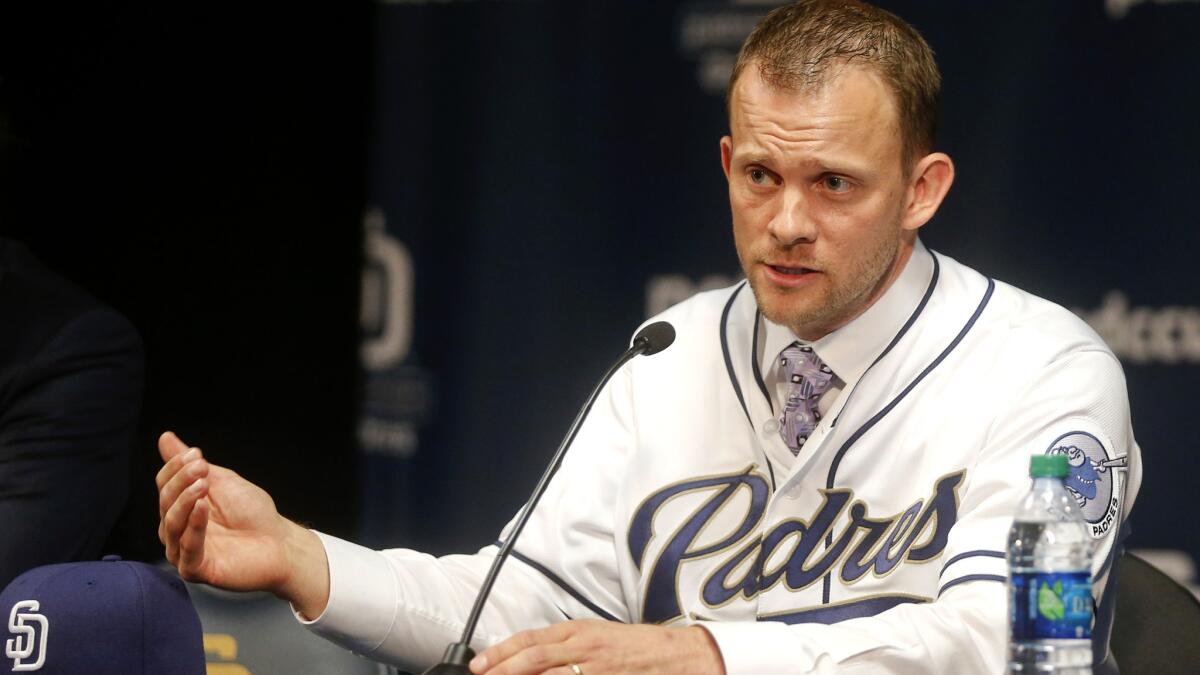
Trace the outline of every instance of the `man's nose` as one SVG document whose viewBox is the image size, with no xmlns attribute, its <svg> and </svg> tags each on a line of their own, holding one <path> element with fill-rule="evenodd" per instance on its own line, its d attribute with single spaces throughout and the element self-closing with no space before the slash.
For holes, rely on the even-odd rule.
<svg viewBox="0 0 1200 675">
<path fill-rule="evenodd" d="M 778 209 L 768 223 L 768 231 L 780 244 L 785 246 L 813 241 L 816 236 L 816 228 L 806 203 L 805 197 L 799 189 L 784 189 L 778 196 Z"/>
</svg>

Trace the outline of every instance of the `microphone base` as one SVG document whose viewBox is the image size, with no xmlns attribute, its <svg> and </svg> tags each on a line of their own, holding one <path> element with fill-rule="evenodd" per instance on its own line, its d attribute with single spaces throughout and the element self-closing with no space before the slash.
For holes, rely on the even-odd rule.
<svg viewBox="0 0 1200 675">
<path fill-rule="evenodd" d="M 472 675 L 467 665 L 476 654 L 468 645 L 461 643 L 452 643 L 447 648 L 442 662 L 425 671 L 422 675 Z"/>
</svg>

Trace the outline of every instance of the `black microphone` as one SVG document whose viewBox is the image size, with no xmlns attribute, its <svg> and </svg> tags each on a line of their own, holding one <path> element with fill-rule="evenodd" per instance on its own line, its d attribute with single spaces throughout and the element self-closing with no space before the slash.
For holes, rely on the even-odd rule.
<svg viewBox="0 0 1200 675">
<path fill-rule="evenodd" d="M 641 347 L 640 354 L 647 356 L 656 354 L 666 349 L 674 342 L 676 335 L 674 328 L 669 322 L 659 321 L 645 327 L 637 334 L 632 342 L 630 350 L 622 358 L 613 369 L 619 368 L 623 363 L 637 354 L 637 349 Z M 610 374 L 606 374 L 605 378 L 600 382 L 601 386 L 606 382 Z"/>
<path fill-rule="evenodd" d="M 482 585 L 459 642 L 450 644 L 445 652 L 442 662 L 425 671 L 423 675 L 470 675 L 468 664 L 475 654 L 469 645 L 484 606 L 500 570 L 553 476 L 559 468 L 566 452 L 603 387 L 626 362 L 639 355 L 652 355 L 664 350 L 672 344 L 675 338 L 675 331 L 670 323 L 659 321 L 644 327 L 634 338 L 629 348 L 610 367 L 593 390 L 577 415 L 548 467 L 541 477 L 530 498 L 520 512 L 510 535 L 502 545 Z"/>
</svg>

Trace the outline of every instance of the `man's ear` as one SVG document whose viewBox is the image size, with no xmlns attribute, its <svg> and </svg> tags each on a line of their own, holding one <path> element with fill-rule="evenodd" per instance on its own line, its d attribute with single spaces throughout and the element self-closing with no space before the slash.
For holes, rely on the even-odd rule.
<svg viewBox="0 0 1200 675">
<path fill-rule="evenodd" d="M 732 148 L 732 141 L 731 136 L 726 135 L 720 139 L 721 157 L 722 168 L 726 178 L 729 179 L 730 175 Z"/>
<path fill-rule="evenodd" d="M 903 229 L 914 231 L 922 226 L 931 219 L 941 205 L 953 182 L 955 173 L 953 162 L 947 154 L 938 152 L 926 155 L 917 162 L 913 169 L 907 191 L 905 209 L 901 224 Z"/>
</svg>

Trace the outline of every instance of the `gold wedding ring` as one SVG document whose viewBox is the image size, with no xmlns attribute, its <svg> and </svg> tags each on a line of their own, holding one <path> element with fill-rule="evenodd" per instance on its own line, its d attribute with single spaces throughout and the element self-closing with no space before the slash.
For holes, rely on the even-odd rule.
<svg viewBox="0 0 1200 675">
<path fill-rule="evenodd" d="M 584 675 L 582 668 L 578 665 L 573 663 L 568 665 L 572 671 L 574 675 Z"/>
</svg>

